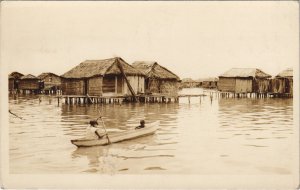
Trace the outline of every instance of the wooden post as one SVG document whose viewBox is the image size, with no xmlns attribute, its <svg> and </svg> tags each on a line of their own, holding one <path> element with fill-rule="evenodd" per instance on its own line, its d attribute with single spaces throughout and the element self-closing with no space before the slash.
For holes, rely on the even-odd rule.
<svg viewBox="0 0 300 190">
<path fill-rule="evenodd" d="M 119 68 L 123 76 L 124 77 L 128 87 L 135 101 L 137 102 L 138 100 L 134 91 L 131 85 L 130 86 L 130 82 L 128 80 L 126 75 L 120 62 L 118 60 L 117 65 Z"/>
</svg>

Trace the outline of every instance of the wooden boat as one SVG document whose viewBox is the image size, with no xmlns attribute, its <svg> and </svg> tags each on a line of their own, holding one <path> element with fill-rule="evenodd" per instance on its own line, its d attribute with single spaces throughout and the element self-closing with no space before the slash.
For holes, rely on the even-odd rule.
<svg viewBox="0 0 300 190">
<path fill-rule="evenodd" d="M 115 143 L 140 137 L 148 135 L 154 134 L 155 132 L 159 127 L 160 122 L 159 121 L 151 123 L 145 125 L 147 126 L 145 128 L 137 129 L 132 129 L 119 133 L 109 135 L 110 144 L 111 143 Z M 107 145 L 109 144 L 108 140 L 105 135 L 103 138 L 99 139 L 89 139 L 83 138 L 71 140 L 71 143 L 77 146 L 78 147 L 83 147 L 98 146 L 102 146 Z"/>
</svg>

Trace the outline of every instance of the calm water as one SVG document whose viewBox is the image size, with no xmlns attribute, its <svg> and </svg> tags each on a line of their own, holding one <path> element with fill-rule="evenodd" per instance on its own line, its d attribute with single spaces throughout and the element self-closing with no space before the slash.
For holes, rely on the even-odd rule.
<svg viewBox="0 0 300 190">
<path fill-rule="evenodd" d="M 66 105 L 61 103 L 58 107 L 56 98 L 48 96 L 20 96 L 17 98 L 9 97 L 9 108 L 18 115 L 25 119 L 21 120 L 12 115 L 9 116 L 10 127 L 9 125 L 10 173 L 30 173 L 34 174 L 47 173 L 94 173 L 117 174 L 155 174 L 159 173 L 180 174 L 291 174 L 293 165 L 291 161 L 293 157 L 291 147 L 294 133 L 293 122 L 293 99 L 219 99 L 214 96 L 212 100 L 208 96 L 203 98 L 191 98 L 190 105 L 187 99 L 181 99 L 179 103 L 159 104 L 85 105 Z M 141 118 L 149 122 L 160 120 L 160 129 L 153 135 L 106 146 L 86 148 L 76 148 L 69 140 L 83 136 L 89 120 L 98 118 L 98 109 L 102 112 L 106 126 L 110 134 L 122 131 L 137 126 Z M 202 89 L 184 89 L 183 93 L 200 93 Z"/>
</svg>

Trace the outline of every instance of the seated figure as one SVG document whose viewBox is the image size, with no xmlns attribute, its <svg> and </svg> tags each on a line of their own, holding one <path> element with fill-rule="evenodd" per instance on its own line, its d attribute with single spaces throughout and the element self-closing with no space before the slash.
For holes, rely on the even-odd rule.
<svg viewBox="0 0 300 190">
<path fill-rule="evenodd" d="M 136 129 L 140 129 L 145 127 L 145 122 L 146 121 L 142 120 L 140 121 L 140 125 L 135 128 Z"/>
</svg>

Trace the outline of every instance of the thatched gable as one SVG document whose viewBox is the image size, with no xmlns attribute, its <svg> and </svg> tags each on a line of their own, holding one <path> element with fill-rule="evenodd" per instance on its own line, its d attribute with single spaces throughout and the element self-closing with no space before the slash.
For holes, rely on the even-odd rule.
<svg viewBox="0 0 300 190">
<path fill-rule="evenodd" d="M 80 64 L 69 71 L 62 75 L 62 77 L 67 78 L 78 78 L 76 79 L 83 78 L 89 78 L 97 76 L 102 76 L 110 74 L 114 74 L 116 75 L 121 74 L 121 72 L 117 65 L 119 63 L 121 64 L 126 75 L 143 75 L 141 72 L 134 68 L 123 60 L 123 59 L 119 57 L 115 57 L 115 58 L 100 60 L 87 60 L 81 63 Z"/>
<path fill-rule="evenodd" d="M 24 77 L 24 75 L 18 72 L 11 72 L 13 73 L 9 74 L 9 79 L 18 79 L 22 77 L 23 75 Z"/>
<path fill-rule="evenodd" d="M 250 77 L 257 78 L 269 78 L 272 76 L 270 75 L 265 73 L 259 69 L 253 68 L 233 68 L 228 71 L 218 77 L 224 77 L 241 78 L 246 78 Z"/>
<path fill-rule="evenodd" d="M 281 72 L 277 75 L 276 74 L 276 78 L 292 78 L 293 76 L 293 69 L 291 68 L 289 68 Z"/>
<path fill-rule="evenodd" d="M 190 78 L 184 78 L 180 81 L 183 83 L 192 83 L 196 82 L 196 81 Z"/>
<path fill-rule="evenodd" d="M 23 77 L 22 75 L 21 80 L 24 80 L 31 79 L 29 80 L 34 79 L 39 79 L 33 75 L 29 74 L 24 76 Z"/>
<path fill-rule="evenodd" d="M 45 79 L 48 75 L 49 76 L 61 77 L 53 73 L 49 72 L 44 72 L 46 73 L 43 73 L 39 75 L 38 76 L 37 78 L 41 80 Z"/>
<path fill-rule="evenodd" d="M 135 68 L 139 70 L 147 76 L 147 78 L 151 78 L 166 79 L 174 79 L 178 81 L 181 79 L 175 74 L 166 68 L 160 65 L 156 62 L 138 61 L 137 61 L 132 64 L 132 66 Z"/>
</svg>

